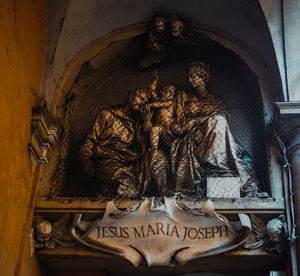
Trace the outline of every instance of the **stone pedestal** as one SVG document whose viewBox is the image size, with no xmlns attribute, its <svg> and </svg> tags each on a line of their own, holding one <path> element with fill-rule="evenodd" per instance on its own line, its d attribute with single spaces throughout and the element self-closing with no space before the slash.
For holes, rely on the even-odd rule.
<svg viewBox="0 0 300 276">
<path fill-rule="evenodd" d="M 239 177 L 208 177 L 207 180 L 207 197 L 210 198 L 240 198 L 240 191 L 241 185 L 242 185 Z"/>
</svg>

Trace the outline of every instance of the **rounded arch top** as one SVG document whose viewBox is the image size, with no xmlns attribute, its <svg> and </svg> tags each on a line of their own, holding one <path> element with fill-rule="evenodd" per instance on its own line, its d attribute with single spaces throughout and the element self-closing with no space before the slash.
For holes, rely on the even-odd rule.
<svg viewBox="0 0 300 276">
<path fill-rule="evenodd" d="M 82 69 L 85 65 L 90 64 L 93 68 L 100 67 L 102 63 L 108 62 L 112 58 L 130 44 L 130 40 L 140 38 L 147 32 L 150 22 L 141 23 L 125 27 L 115 30 L 95 39 L 82 48 L 71 60 L 64 69 L 52 91 L 48 89 L 48 106 L 55 117 L 61 118 L 66 95 Z M 270 115 L 266 117 L 272 117 L 273 114 L 274 102 L 283 98 L 282 87 L 278 87 L 278 83 L 276 80 L 280 81 L 279 71 L 275 79 L 273 74 L 268 71 L 264 58 L 257 53 L 254 49 L 238 38 L 219 29 L 204 24 L 186 23 L 195 31 L 207 35 L 210 39 L 239 57 L 259 79 L 259 84 L 265 111 Z M 202 46 L 198 46 L 200 51 Z"/>
<path fill-rule="evenodd" d="M 91 0 L 85 3 L 78 1 L 70 1 L 61 27 L 58 26 L 62 23 L 57 21 L 57 26 L 49 26 L 47 44 L 54 47 L 48 47 L 50 53 L 45 65 L 52 68 L 45 71 L 42 95 L 48 104 L 53 106 L 57 87 L 65 92 L 65 88 L 61 81 L 63 77 L 68 83 L 68 73 L 75 69 L 74 60 L 81 62 L 80 57 L 86 54 L 92 56 L 92 45 L 96 46 L 97 42 L 116 35 L 116 39 L 120 35 L 123 40 L 122 35 L 129 34 L 128 30 L 139 29 L 135 27 L 141 25 L 141 32 L 145 31 L 146 25 L 138 22 L 144 22 L 151 19 L 154 13 L 160 12 L 168 14 L 177 13 L 186 21 L 192 22 L 201 27 L 210 26 L 208 29 L 211 34 L 217 31 L 216 36 L 220 38 L 225 35 L 225 39 L 220 39 L 224 42 L 234 44 L 239 41 L 241 48 L 250 49 L 251 54 L 259 58 L 273 88 L 271 88 L 274 101 L 282 99 L 282 86 L 275 53 L 267 22 L 259 0 L 213 0 L 209 1 L 203 0 L 167 0 L 163 1 L 155 0 L 125 0 L 121 2 L 116 0 L 104 1 Z M 53 4 L 52 9 L 48 11 L 49 16 L 56 17 L 58 7 Z M 52 32 L 55 28 L 60 30 L 58 42 L 54 41 Z M 239 55 L 241 55 L 232 45 L 228 47 Z M 245 60 L 249 65 L 251 58 Z M 250 64 L 252 70 L 259 75 Z M 56 49 L 54 54 L 53 49 Z"/>
</svg>

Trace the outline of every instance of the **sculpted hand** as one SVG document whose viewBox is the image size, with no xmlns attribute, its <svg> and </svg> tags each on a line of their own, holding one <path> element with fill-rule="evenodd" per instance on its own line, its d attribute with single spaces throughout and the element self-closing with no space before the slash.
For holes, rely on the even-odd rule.
<svg viewBox="0 0 300 276">
<path fill-rule="evenodd" d="M 145 122 L 146 121 L 151 121 L 153 114 L 153 112 L 150 107 L 150 104 L 145 104 L 143 110 L 143 114 Z"/>
</svg>

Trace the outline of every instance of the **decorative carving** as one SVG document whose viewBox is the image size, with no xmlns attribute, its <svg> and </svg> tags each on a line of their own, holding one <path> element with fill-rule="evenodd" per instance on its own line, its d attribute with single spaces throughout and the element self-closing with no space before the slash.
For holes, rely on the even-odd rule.
<svg viewBox="0 0 300 276">
<path fill-rule="evenodd" d="M 145 67 L 150 67 L 151 65 L 159 63 L 164 60 L 166 55 L 165 50 L 166 44 L 168 40 L 167 27 L 167 21 L 164 16 L 159 15 L 155 17 L 154 17 L 153 21 L 149 30 L 148 33 L 147 39 L 145 43 L 145 54 L 143 58 L 140 62 L 140 66 Z"/>
<path fill-rule="evenodd" d="M 256 234 L 256 241 L 251 243 L 244 243 L 242 246 L 247 249 L 255 249 L 261 247 L 263 247 L 266 251 L 280 254 L 285 252 L 288 246 L 288 238 L 287 240 L 288 235 L 286 219 L 285 215 L 281 215 L 276 218 L 270 220 L 266 223 L 255 215 L 251 213 L 250 217 L 251 219 L 253 232 Z"/>
<path fill-rule="evenodd" d="M 207 201 L 199 210 L 193 210 L 182 204 L 176 203 L 175 198 L 170 198 L 164 197 L 164 203 L 154 204 L 154 198 L 146 198 L 138 205 L 130 209 L 123 211 L 118 210 L 112 201 L 108 202 L 104 216 L 91 222 L 81 220 L 81 214 L 75 215 L 73 225 L 71 232 L 74 238 L 84 245 L 104 252 L 121 256 L 129 260 L 134 266 L 138 266 L 145 257 L 148 266 L 157 265 L 171 265 L 172 256 L 178 263 L 183 264 L 190 260 L 197 258 L 222 253 L 234 249 L 244 242 L 248 235 L 251 228 L 248 216 L 240 214 L 241 221 L 233 224 L 227 220 L 224 216 L 217 214 L 214 210 L 212 201 Z"/>
<path fill-rule="evenodd" d="M 172 85 L 165 86 L 161 91 L 157 91 L 158 72 L 153 72 L 154 79 L 148 91 L 141 89 L 136 89 L 130 92 L 127 104 L 120 107 L 104 109 L 99 113 L 92 129 L 82 146 L 79 153 L 80 160 L 86 175 L 94 179 L 99 185 L 99 194 L 121 195 L 130 198 L 139 198 L 144 195 L 151 182 L 157 187 L 159 196 L 170 196 L 178 191 L 186 196 L 190 196 L 198 198 L 206 196 L 206 177 L 236 177 L 240 180 L 234 182 L 245 196 L 258 196 L 258 187 L 242 165 L 242 161 L 239 157 L 239 150 L 230 131 L 225 115 L 225 108 L 221 100 L 207 91 L 206 85 L 210 75 L 209 66 L 203 62 L 192 62 L 188 71 L 188 79 L 193 89 L 193 94 L 178 90 Z"/>
<path fill-rule="evenodd" d="M 39 216 L 35 216 L 33 222 L 33 230 L 31 234 L 31 244 L 33 244 L 35 248 L 44 248 L 51 249 L 55 248 L 56 244 L 66 247 L 72 246 L 77 243 L 71 240 L 68 240 L 68 236 L 70 224 L 70 215 L 66 214 L 60 218 L 57 222 L 52 223 L 48 220 L 43 217 Z"/>
<path fill-rule="evenodd" d="M 164 61 L 167 56 L 168 52 L 172 51 L 173 47 L 190 46 L 194 46 L 201 45 L 202 39 L 209 40 L 209 39 L 205 34 L 196 32 L 194 31 L 186 24 L 175 14 L 174 14 L 167 19 L 163 15 L 158 15 L 154 17 L 148 32 L 147 37 L 145 41 L 144 51 L 144 55 L 142 59 L 139 64 L 142 67 L 146 68 Z"/>
<path fill-rule="evenodd" d="M 229 222 L 225 216 L 215 212 L 212 201 L 208 200 L 204 205 L 199 208 L 195 205 L 191 208 L 186 205 L 176 201 L 175 197 L 166 197 L 162 199 L 156 199 L 152 198 L 146 198 L 134 206 L 122 211 L 118 210 L 112 201 L 108 202 L 104 215 L 91 221 L 81 220 L 82 214 L 71 215 L 67 213 L 56 222 L 52 223 L 39 215 L 34 218 L 34 224 L 30 236 L 32 256 L 35 248 L 54 249 L 57 244 L 63 247 L 70 247 L 79 243 L 88 247 L 96 249 L 106 253 L 119 255 L 126 258 L 137 267 L 145 256 L 148 266 L 157 265 L 171 265 L 170 260 L 174 257 L 177 262 L 183 264 L 192 259 L 225 252 L 241 246 L 246 249 L 252 250 L 262 247 L 268 252 L 281 254 L 285 253 L 289 245 L 286 219 L 283 214 L 266 222 L 251 213 L 250 218 L 246 215 L 239 214 L 240 221 Z M 251 229 L 255 235 L 255 242 L 246 242 Z M 152 246 L 159 243 L 160 247 Z"/>
<path fill-rule="evenodd" d="M 35 237 L 35 247 L 38 248 L 44 248 L 51 249 L 55 248 L 55 243 L 51 238 L 52 227 L 52 223 L 46 219 L 38 216 L 39 217 L 35 217 L 34 221 Z"/>
<path fill-rule="evenodd" d="M 102 193 L 107 194 L 109 193 L 114 194 L 124 195 L 130 198 L 134 198 L 142 195 L 149 181 L 147 169 L 146 158 L 144 135 L 142 135 L 143 127 L 143 122 L 140 111 L 145 112 L 142 108 L 148 99 L 148 95 L 146 91 L 142 89 L 135 89 L 129 93 L 128 103 L 121 107 L 105 109 L 100 112 L 90 133 L 81 147 L 79 156 L 85 172 L 87 176 L 100 180 L 105 184 L 100 187 Z"/>
<path fill-rule="evenodd" d="M 224 112 L 225 108 L 221 100 L 207 91 L 206 87 L 209 77 L 209 66 L 202 62 L 192 62 L 188 71 L 188 78 L 194 93 L 190 94 L 181 91 L 177 95 L 178 99 L 177 101 L 181 106 L 180 120 L 183 121 L 184 132 L 183 137 L 178 138 L 173 141 L 171 147 L 171 154 L 172 172 L 175 179 L 176 190 L 185 194 L 191 194 L 198 193 L 198 197 L 205 196 L 205 192 L 206 188 L 203 184 L 205 177 L 239 177 L 242 188 L 251 183 L 252 187 L 245 195 L 257 196 L 257 186 L 254 181 L 242 166 L 238 154 L 238 149 L 229 128 Z"/>
<path fill-rule="evenodd" d="M 59 131 L 57 125 L 53 121 L 50 114 L 45 106 L 37 108 L 33 113 L 31 124 L 32 133 L 30 141 L 28 148 L 30 153 L 32 167 L 33 171 L 36 165 L 39 162 L 45 165 L 48 163 L 47 154 L 51 148 L 58 140 Z"/>
</svg>

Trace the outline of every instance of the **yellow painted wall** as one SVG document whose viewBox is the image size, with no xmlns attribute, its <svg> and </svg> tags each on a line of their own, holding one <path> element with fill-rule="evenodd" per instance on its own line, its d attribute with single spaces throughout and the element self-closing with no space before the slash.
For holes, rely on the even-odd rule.
<svg viewBox="0 0 300 276">
<path fill-rule="evenodd" d="M 107 276 L 107 273 L 105 272 L 55 272 L 47 274 L 47 276 Z"/>
<path fill-rule="evenodd" d="M 27 147 L 31 132 L 30 125 L 32 108 L 37 102 L 41 87 L 44 64 L 46 41 L 46 0 L 0 0 L 0 7 L 0 275 L 28 275 L 32 276 L 41 274 L 35 259 L 29 259 L 29 249 L 25 242 L 29 229 L 33 209 L 32 198 L 32 190 L 33 180 Z"/>
<path fill-rule="evenodd" d="M 29 239 L 26 238 L 24 241 L 25 242 L 24 247 L 24 251 L 22 257 L 22 259 L 19 265 L 19 267 L 16 266 L 16 268 L 15 273 L 19 276 L 44 276 L 45 274 L 43 268 L 41 267 L 35 254 L 34 254 L 32 258 L 31 257 L 29 253 L 30 251 L 30 246 Z"/>
</svg>

